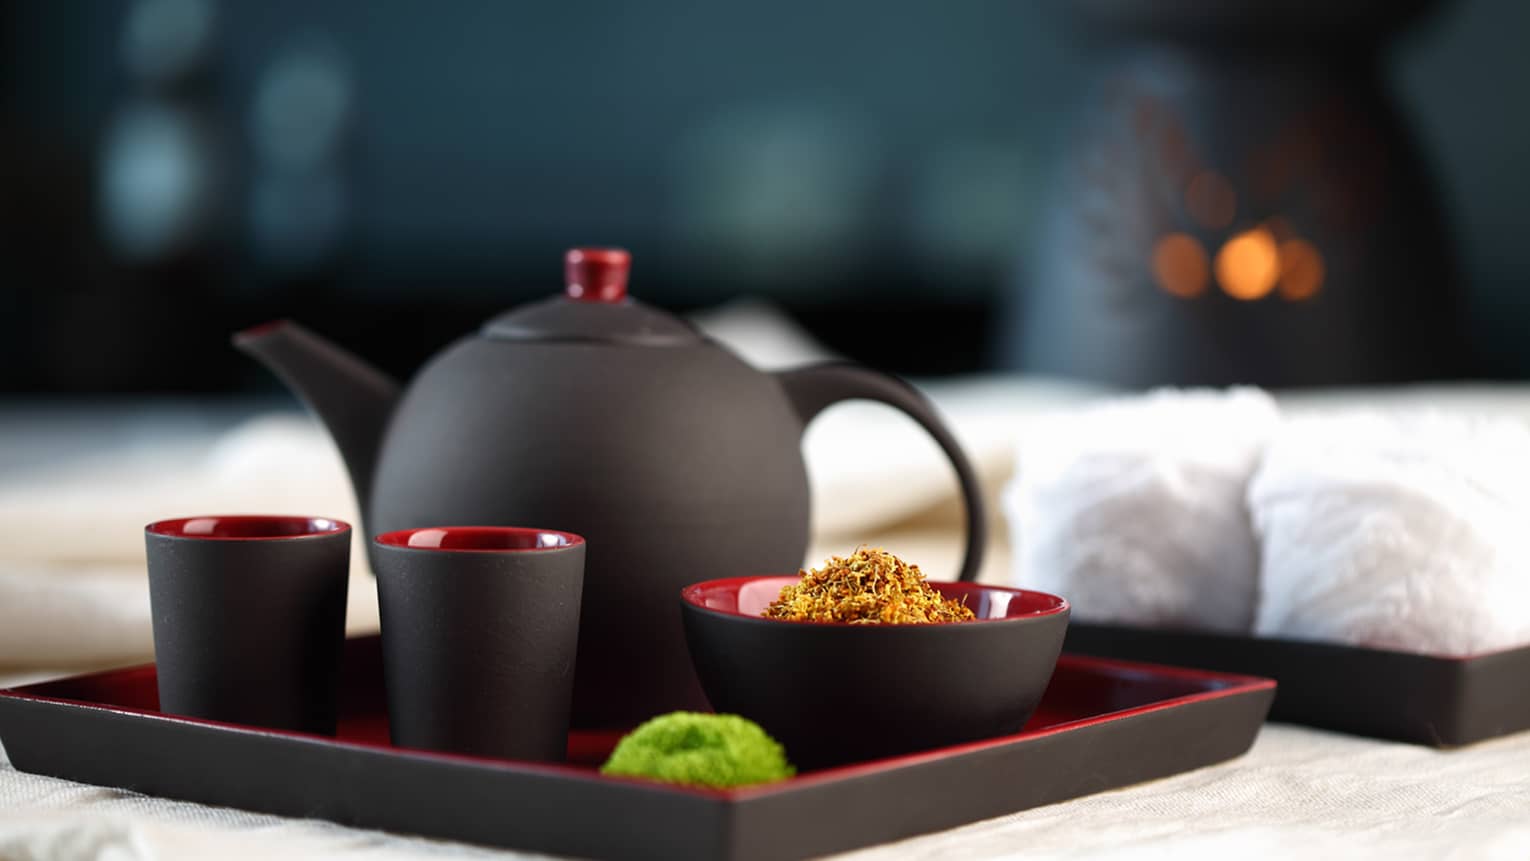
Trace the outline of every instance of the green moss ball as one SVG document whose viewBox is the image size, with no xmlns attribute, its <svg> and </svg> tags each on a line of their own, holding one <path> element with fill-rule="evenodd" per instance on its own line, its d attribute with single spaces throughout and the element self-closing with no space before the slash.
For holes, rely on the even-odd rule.
<svg viewBox="0 0 1530 861">
<path fill-rule="evenodd" d="M 792 776 L 796 771 L 786 759 L 782 746 L 755 723 L 737 715 L 675 712 L 652 718 L 622 738 L 601 770 L 605 774 L 716 788 L 723 788 L 781 780 Z"/>
</svg>

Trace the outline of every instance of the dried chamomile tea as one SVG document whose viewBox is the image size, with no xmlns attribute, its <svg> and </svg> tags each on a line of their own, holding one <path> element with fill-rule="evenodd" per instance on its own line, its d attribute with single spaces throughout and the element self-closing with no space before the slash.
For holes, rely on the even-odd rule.
<svg viewBox="0 0 1530 861">
<path fill-rule="evenodd" d="M 800 582 L 783 587 L 779 596 L 761 615 L 770 618 L 795 621 L 836 622 L 858 624 L 898 624 L 941 623 L 974 620 L 975 613 L 961 601 L 945 597 L 927 582 L 920 569 L 881 549 L 861 547 L 848 557 L 833 556 L 819 568 L 802 571 Z"/>
</svg>

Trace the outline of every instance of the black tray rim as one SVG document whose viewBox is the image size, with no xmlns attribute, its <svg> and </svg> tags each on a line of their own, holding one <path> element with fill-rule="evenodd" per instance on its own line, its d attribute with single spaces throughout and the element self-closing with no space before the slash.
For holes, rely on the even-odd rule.
<svg viewBox="0 0 1530 861">
<path fill-rule="evenodd" d="M 715 790 L 600 775 L 587 765 L 538 764 L 400 749 L 368 737 L 350 740 L 162 715 L 135 697 L 153 682 L 151 665 L 84 674 L 0 692 L 0 734 L 16 770 L 185 801 L 290 817 L 323 819 L 346 826 L 488 846 L 583 857 L 657 861 L 683 857 L 724 861 L 787 861 L 884 844 L 1171 776 L 1238 758 L 1255 743 L 1275 696 L 1276 683 L 1266 678 L 1117 659 L 1065 656 L 1059 663 L 1095 676 L 1084 684 L 1178 683 L 1126 700 L 1080 703 L 1057 722 L 1031 732 L 814 772 L 774 784 Z M 359 638 L 350 644 L 369 665 L 381 659 L 374 639 Z M 112 677 L 96 703 L 47 693 L 90 695 L 92 677 Z M 375 703 L 368 686 L 352 690 Z"/>
<path fill-rule="evenodd" d="M 1076 619 L 1070 620 L 1070 628 L 1078 628 L 1088 631 L 1106 631 L 1158 636 L 1189 637 L 1244 643 L 1254 643 L 1330 650 L 1337 653 L 1421 659 L 1449 664 L 1465 664 L 1507 655 L 1530 654 L 1530 643 L 1465 654 L 1414 652 L 1397 649 L 1388 649 L 1324 640 L 1259 635 L 1255 634 L 1185 628 L 1153 628 L 1110 622 L 1081 621 Z"/>
<path fill-rule="evenodd" d="M 1530 729 L 1530 643 L 1465 655 L 1412 652 L 1328 641 L 1176 628 L 1148 628 L 1123 624 L 1074 620 L 1067 633 L 1064 649 L 1098 657 L 1145 660 L 1223 672 L 1255 674 L 1276 679 L 1280 686 L 1268 719 L 1448 750 Z"/>
<path fill-rule="evenodd" d="M 541 763 L 401 748 L 388 744 L 348 740 L 294 730 L 280 730 L 34 693 L 31 689 L 135 673 L 154 672 L 153 662 L 62 677 L 0 690 L 0 698 L 121 716 L 164 724 L 178 724 L 240 735 L 286 740 L 330 749 L 341 748 L 432 762 L 449 763 L 605 785 L 625 785 L 640 790 L 666 792 L 724 802 L 742 802 L 884 773 L 935 761 L 997 749 L 1190 704 L 1277 690 L 1276 679 L 1175 665 L 1065 652 L 1059 656 L 1058 666 L 1070 665 L 1185 679 L 1217 687 L 1051 725 L 1046 728 L 818 770 L 776 782 L 723 789 L 714 789 L 610 775 L 573 765 Z"/>
</svg>

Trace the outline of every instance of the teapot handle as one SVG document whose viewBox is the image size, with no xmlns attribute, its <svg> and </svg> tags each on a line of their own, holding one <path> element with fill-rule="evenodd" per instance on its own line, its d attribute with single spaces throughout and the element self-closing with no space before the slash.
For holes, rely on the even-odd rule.
<svg viewBox="0 0 1530 861">
<path fill-rule="evenodd" d="M 966 511 L 967 537 L 964 560 L 960 570 L 959 580 L 974 581 L 981 565 L 986 544 L 987 523 L 981 486 L 969 461 L 956 440 L 929 401 L 909 384 L 895 377 L 850 362 L 826 362 L 775 374 L 805 426 L 825 408 L 839 401 L 858 399 L 870 400 L 895 407 L 911 417 L 933 437 L 953 465 L 960 483 Z"/>
</svg>

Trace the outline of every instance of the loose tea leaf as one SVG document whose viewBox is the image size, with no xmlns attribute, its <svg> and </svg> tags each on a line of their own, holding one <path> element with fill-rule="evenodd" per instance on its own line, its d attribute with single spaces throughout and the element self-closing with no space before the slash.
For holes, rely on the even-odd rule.
<svg viewBox="0 0 1530 861">
<path fill-rule="evenodd" d="M 762 616 L 781 620 L 875 624 L 939 623 L 974 620 L 975 614 L 960 601 L 946 598 L 929 584 L 918 568 L 881 549 L 861 547 L 849 557 L 831 557 L 820 569 L 802 570 L 800 582 L 783 587 L 778 598 L 765 609 Z"/>
</svg>

